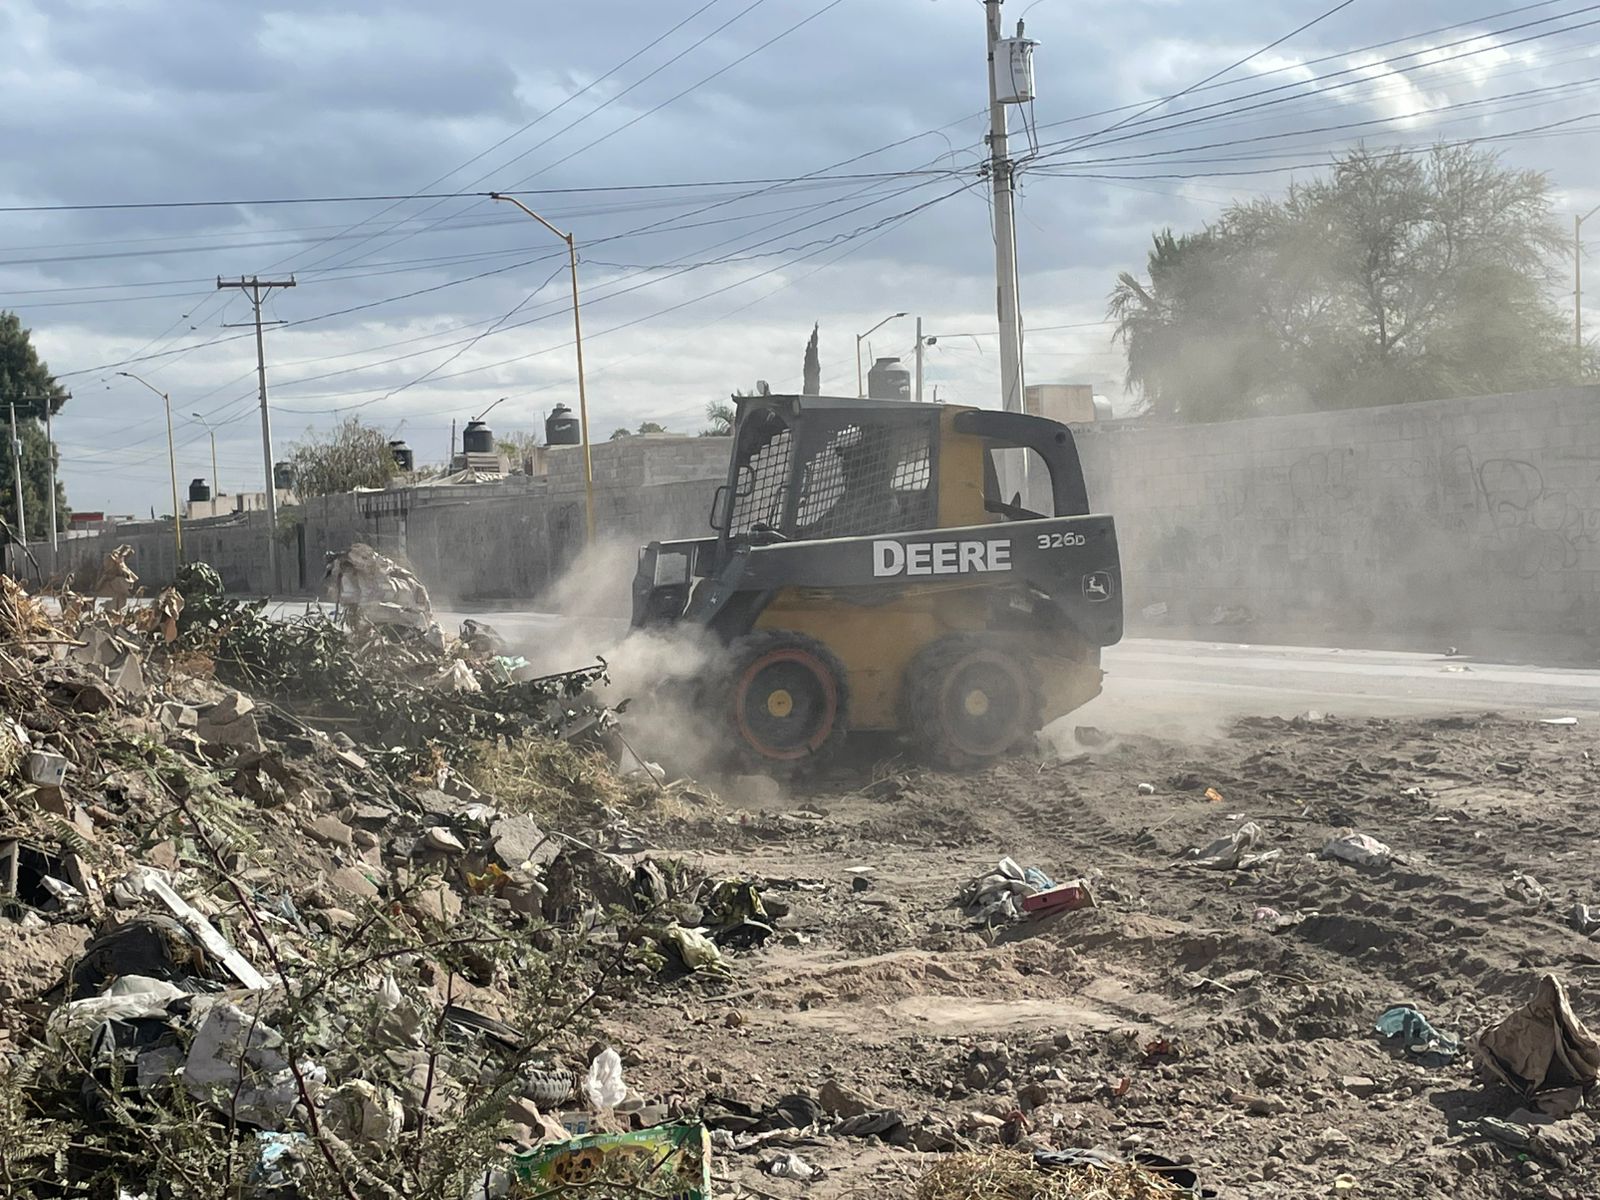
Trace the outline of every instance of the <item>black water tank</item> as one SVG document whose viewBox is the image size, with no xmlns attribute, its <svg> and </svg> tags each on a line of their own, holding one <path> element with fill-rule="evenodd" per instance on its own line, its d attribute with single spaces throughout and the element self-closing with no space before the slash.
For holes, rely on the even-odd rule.
<svg viewBox="0 0 1600 1200">
<path fill-rule="evenodd" d="M 273 464 L 273 485 L 275 490 L 282 491 L 292 490 L 294 482 L 292 465 L 287 462 L 280 461 Z"/>
<path fill-rule="evenodd" d="M 194 478 L 188 486 L 188 498 L 191 503 L 202 503 L 209 502 L 211 498 L 211 489 L 204 478 Z"/>
<path fill-rule="evenodd" d="M 581 423 L 564 404 L 558 404 L 547 417 L 545 424 L 545 437 L 548 445 L 581 445 L 582 437 Z"/>
<path fill-rule="evenodd" d="M 474 420 L 468 423 L 462 433 L 462 449 L 464 453 L 473 454 L 493 453 L 495 449 L 494 436 L 489 426 L 484 421 Z"/>
<path fill-rule="evenodd" d="M 403 440 L 396 439 L 389 442 L 389 448 L 396 467 L 399 471 L 408 473 L 414 471 L 414 453 Z"/>
<path fill-rule="evenodd" d="M 895 357 L 884 357 L 876 360 L 868 373 L 868 397 L 877 399 L 906 400 L 911 399 L 911 372 Z"/>
</svg>

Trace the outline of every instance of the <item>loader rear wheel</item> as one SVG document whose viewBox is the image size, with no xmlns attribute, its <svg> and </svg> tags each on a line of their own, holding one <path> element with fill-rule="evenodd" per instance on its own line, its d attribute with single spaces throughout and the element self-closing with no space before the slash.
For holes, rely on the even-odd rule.
<svg viewBox="0 0 1600 1200">
<path fill-rule="evenodd" d="M 795 633 L 772 631 L 750 634 L 732 643 L 725 690 L 710 699 L 727 707 L 737 757 L 754 770 L 791 776 L 818 768 L 834 755 L 845 737 L 848 703 L 845 670 L 837 658 L 818 640 Z"/>
<path fill-rule="evenodd" d="M 906 727 L 925 758 L 937 765 L 958 769 L 974 766 L 1002 755 L 1024 743 L 1039 729 L 1040 694 L 1026 663 L 1002 647 L 994 638 L 983 635 L 954 635 L 931 644 L 918 655 L 907 669 L 905 687 Z"/>
</svg>

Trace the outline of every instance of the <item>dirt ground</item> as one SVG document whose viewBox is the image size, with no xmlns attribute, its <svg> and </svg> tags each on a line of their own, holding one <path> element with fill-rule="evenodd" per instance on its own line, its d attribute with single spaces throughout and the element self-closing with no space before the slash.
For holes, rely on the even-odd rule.
<svg viewBox="0 0 1600 1200">
<path fill-rule="evenodd" d="M 1487 1141 L 1470 1122 L 1518 1108 L 1518 1097 L 1475 1076 L 1470 1051 L 1443 1068 L 1417 1064 L 1376 1036 L 1373 1022 L 1390 1005 L 1409 1004 L 1464 1041 L 1526 1001 L 1544 971 L 1566 982 L 1577 1015 L 1600 1028 L 1600 946 L 1565 923 L 1572 902 L 1600 900 L 1600 847 L 1593 824 L 1600 779 L 1594 730 L 1487 716 L 1425 720 L 1245 720 L 1205 745 L 1121 738 L 1054 762 L 1015 760 L 970 776 L 933 773 L 901 763 L 862 768 L 776 799 L 737 794 L 654 833 L 667 851 L 715 873 L 754 874 L 791 907 L 780 944 L 733 954 L 728 984 L 685 980 L 606 1020 L 607 1031 L 628 1053 L 630 1083 L 646 1095 L 689 1102 L 722 1095 L 758 1106 L 835 1081 L 901 1114 L 909 1127 L 995 1142 L 997 1118 L 1024 1111 L 1027 1145 L 1149 1150 L 1191 1164 L 1219 1196 L 1590 1197 L 1600 1195 L 1599 1127 L 1584 1113 L 1562 1123 L 1535 1153 Z M 779 1139 L 755 1150 L 718 1150 L 717 1173 L 728 1194 L 784 1198 L 905 1195 L 932 1156 L 859 1138 Z M 1100 906 L 986 932 L 954 905 L 961 885 L 1005 855 L 1061 880 L 1087 876 Z M 1248 873 L 1201 869 L 1183 855 L 1254 820 L 1279 859 Z M 1353 828 L 1393 847 L 1394 863 L 1368 869 L 1317 857 L 1329 837 Z M 806 1183 L 761 1173 L 761 1163 L 790 1150 L 826 1173 Z M 1507 890 L 1517 873 L 1534 875 L 1547 898 L 1531 902 Z M 1145 1053 L 1161 1037 L 1171 1052 Z"/>
</svg>

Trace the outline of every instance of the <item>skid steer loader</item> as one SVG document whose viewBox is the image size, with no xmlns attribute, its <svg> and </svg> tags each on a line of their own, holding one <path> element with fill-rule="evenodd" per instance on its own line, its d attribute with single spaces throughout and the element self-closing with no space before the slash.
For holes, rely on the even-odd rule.
<svg viewBox="0 0 1600 1200">
<path fill-rule="evenodd" d="M 716 669 L 697 681 L 696 709 L 715 722 L 736 757 L 749 769 L 787 775 L 824 763 L 850 731 L 899 731 L 936 765 L 971 766 L 1027 743 L 1043 725 L 1084 704 L 1101 691 L 1100 650 L 1122 637 L 1120 569 L 1113 519 L 1091 513 L 1074 441 L 1067 426 L 1032 415 L 889 400 L 765 395 L 738 401 L 728 478 L 715 492 L 710 519 L 714 537 L 649 543 L 640 553 L 632 596 L 634 628 L 697 624 L 726 646 Z"/>
</svg>

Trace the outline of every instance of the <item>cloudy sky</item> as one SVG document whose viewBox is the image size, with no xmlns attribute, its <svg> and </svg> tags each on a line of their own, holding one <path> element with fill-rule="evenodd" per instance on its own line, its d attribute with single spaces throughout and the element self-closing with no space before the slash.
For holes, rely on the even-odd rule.
<svg viewBox="0 0 1600 1200">
<path fill-rule="evenodd" d="M 269 377 L 277 451 L 351 413 L 407 439 L 423 463 L 444 459 L 451 429 L 501 397 L 495 429 L 533 429 L 556 402 L 576 403 L 570 305 L 561 243 L 511 207 L 466 193 L 511 190 L 580 243 L 590 410 L 595 437 L 646 419 L 694 432 L 709 401 L 765 378 L 777 390 L 798 390 L 804 339 L 820 321 L 824 391 L 853 394 L 855 335 L 896 310 L 919 314 L 940 341 L 927 366 L 941 399 L 992 405 L 998 393 L 990 210 L 981 176 L 986 97 L 983 8 L 970 0 L 593 0 L 586 4 L 386 1 L 383 5 L 274 0 L 250 5 L 181 0 L 7 0 L 1 7 L 0 307 L 17 310 L 73 398 L 56 424 L 70 502 L 78 509 L 166 511 L 166 447 L 158 399 L 115 371 L 132 370 L 174 397 L 180 481 L 212 474 L 203 418 L 215 429 L 224 491 L 260 488 L 262 465 L 253 340 L 247 300 L 216 277 L 295 278 L 267 300 Z M 1102 317 L 1117 270 L 1140 268 L 1152 229 L 1199 226 L 1233 198 L 1280 190 L 1341 148 L 1486 138 L 1512 162 L 1550 172 L 1565 221 L 1600 202 L 1599 4 L 1489 0 L 1288 0 L 1252 6 L 1217 0 L 1007 0 L 1003 15 L 1037 40 L 1037 103 L 1012 115 L 1013 152 L 1026 156 L 1018 223 L 1029 382 L 1104 382 L 1123 370 Z M 905 318 L 872 336 L 871 353 L 909 355 L 914 330 Z"/>
</svg>

